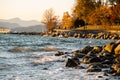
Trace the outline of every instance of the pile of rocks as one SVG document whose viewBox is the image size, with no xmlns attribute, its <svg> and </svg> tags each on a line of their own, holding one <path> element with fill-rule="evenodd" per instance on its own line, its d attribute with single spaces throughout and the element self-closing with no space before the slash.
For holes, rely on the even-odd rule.
<svg viewBox="0 0 120 80">
<path fill-rule="evenodd" d="M 102 71 L 108 74 L 111 74 L 115 76 L 120 76 L 120 40 L 117 40 L 119 41 L 109 43 L 109 44 L 104 45 L 106 46 L 96 46 L 90 47 L 92 46 L 87 46 L 80 50 L 73 51 L 71 57 L 67 59 L 66 64 L 65 66 L 69 68 L 69 67 L 82 69 L 86 69 L 86 72 L 100 72 Z M 69 53 L 64 53 L 60 52 L 55 55 L 58 56 L 67 54 Z M 86 65 L 86 67 L 81 65 L 84 64 Z"/>
<path fill-rule="evenodd" d="M 70 37 L 79 38 L 90 38 L 103 39 L 111 39 L 115 40 L 116 39 L 120 39 L 120 35 L 115 33 L 110 33 L 106 32 L 94 33 L 96 34 L 92 33 L 86 33 L 88 34 L 77 32 L 48 32 L 43 34 L 42 35 L 42 36 L 46 36 L 57 37 L 62 37 L 66 38 Z"/>
</svg>

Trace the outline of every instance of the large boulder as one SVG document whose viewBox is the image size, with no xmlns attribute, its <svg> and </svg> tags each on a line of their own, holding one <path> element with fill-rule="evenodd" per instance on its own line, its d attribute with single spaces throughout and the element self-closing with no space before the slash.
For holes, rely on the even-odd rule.
<svg viewBox="0 0 120 80">
<path fill-rule="evenodd" d="M 96 57 L 88 56 L 84 56 L 82 59 L 82 63 L 88 64 L 91 63 L 97 62 L 101 62 L 100 58 Z"/>
<path fill-rule="evenodd" d="M 115 58 L 114 55 L 109 53 L 108 51 L 104 50 L 102 51 L 96 56 L 100 58 L 103 63 L 106 63 L 109 61 L 113 62 L 114 58 Z M 107 62 L 106 61 L 107 59 Z"/>
<path fill-rule="evenodd" d="M 106 45 L 105 44 L 104 50 L 108 51 L 110 53 L 114 54 L 114 50 L 116 46 L 117 45 L 113 42 L 110 43 Z"/>
<path fill-rule="evenodd" d="M 77 58 L 81 58 L 85 56 L 86 55 L 77 51 L 74 51 L 72 54 L 73 57 Z"/>
<path fill-rule="evenodd" d="M 80 52 L 86 54 L 94 48 L 90 46 L 87 46 L 83 48 Z"/>
<path fill-rule="evenodd" d="M 115 51 L 116 56 L 117 55 L 120 54 L 120 44 L 118 45 L 117 46 L 114 51 Z"/>
<path fill-rule="evenodd" d="M 120 76 L 120 64 L 113 64 L 112 67 L 115 72 L 113 75 L 115 76 L 118 75 Z"/>
<path fill-rule="evenodd" d="M 77 67 L 80 63 L 79 59 L 77 58 L 68 58 L 68 59 L 65 66 L 68 67 Z"/>
<path fill-rule="evenodd" d="M 95 46 L 94 45 L 93 50 L 98 53 L 102 51 L 102 47 L 100 46 Z"/>
</svg>

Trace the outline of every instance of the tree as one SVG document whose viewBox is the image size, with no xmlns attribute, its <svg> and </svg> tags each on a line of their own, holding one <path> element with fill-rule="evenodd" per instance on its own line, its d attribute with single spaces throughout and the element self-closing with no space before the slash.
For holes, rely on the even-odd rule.
<svg viewBox="0 0 120 80">
<path fill-rule="evenodd" d="M 111 7 L 112 12 L 111 21 L 116 24 L 120 24 L 120 4 L 116 4 L 118 5 L 113 5 L 115 6 Z"/>
<path fill-rule="evenodd" d="M 55 14 L 54 10 L 51 8 L 49 9 L 48 9 L 44 12 L 42 21 L 41 22 L 45 24 L 48 30 L 52 30 L 56 27 L 58 22 L 58 18 Z"/>
<path fill-rule="evenodd" d="M 89 23 L 99 25 L 111 25 L 110 19 L 111 17 L 111 11 L 108 6 L 101 6 L 100 9 L 96 9 L 94 12 L 94 14 L 93 12 L 89 18 Z"/>
<path fill-rule="evenodd" d="M 80 18 L 78 19 L 81 19 L 85 21 L 86 23 L 88 20 L 88 18 L 91 13 L 95 10 L 95 5 L 93 1 L 94 0 L 76 0 L 76 2 L 74 7 L 73 14 L 74 12 L 76 16 Z"/>
<path fill-rule="evenodd" d="M 62 23 L 62 28 L 65 29 L 70 29 L 72 27 L 73 23 L 73 22 L 72 18 L 68 12 L 66 12 L 63 14 Z"/>
</svg>

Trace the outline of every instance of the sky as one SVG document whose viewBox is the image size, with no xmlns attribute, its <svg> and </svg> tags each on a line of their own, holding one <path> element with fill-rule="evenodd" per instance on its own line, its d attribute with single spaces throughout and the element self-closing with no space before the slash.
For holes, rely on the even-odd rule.
<svg viewBox="0 0 120 80">
<path fill-rule="evenodd" d="M 54 12 L 55 10 L 56 15 L 60 15 L 58 16 L 62 17 L 63 13 L 67 11 L 70 12 L 71 12 L 71 10 L 74 4 L 74 0 L 0 0 L 0 19 L 8 19 L 18 17 L 24 20 L 39 20 L 39 22 L 42 18 L 44 11 L 47 9 L 53 8 Z"/>
</svg>

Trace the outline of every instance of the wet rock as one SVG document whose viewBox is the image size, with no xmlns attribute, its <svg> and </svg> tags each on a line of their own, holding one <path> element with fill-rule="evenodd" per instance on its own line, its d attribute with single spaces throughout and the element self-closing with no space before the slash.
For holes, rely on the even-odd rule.
<svg viewBox="0 0 120 80">
<path fill-rule="evenodd" d="M 87 71 L 88 72 L 101 72 L 103 70 L 96 64 L 89 64 Z"/>
<path fill-rule="evenodd" d="M 116 72 L 112 69 L 109 70 L 103 70 L 103 72 L 105 72 L 107 74 L 112 74 Z"/>
<path fill-rule="evenodd" d="M 48 68 L 43 68 L 43 70 L 48 70 Z"/>
<path fill-rule="evenodd" d="M 116 73 L 111 74 L 114 76 L 120 76 L 120 73 L 114 72 Z"/>
<path fill-rule="evenodd" d="M 116 56 L 117 55 L 120 54 L 120 44 L 118 44 L 114 51 L 115 51 Z"/>
<path fill-rule="evenodd" d="M 85 56 L 83 57 L 81 62 L 86 64 L 90 63 L 90 59 L 94 57 L 91 56 Z"/>
<path fill-rule="evenodd" d="M 87 69 L 87 72 L 101 72 L 102 70 L 98 68 L 90 68 L 92 69 Z"/>
<path fill-rule="evenodd" d="M 111 66 L 113 69 L 113 70 L 120 74 L 120 64 L 114 64 Z"/>
<path fill-rule="evenodd" d="M 96 51 L 92 50 L 88 52 L 87 55 L 87 56 L 91 56 L 95 57 L 97 55 Z"/>
<path fill-rule="evenodd" d="M 88 56 L 86 56 L 82 58 L 82 63 L 88 64 L 88 63 L 101 62 L 100 58 L 96 57 Z"/>
<path fill-rule="evenodd" d="M 120 55 L 117 55 L 115 59 L 115 62 L 119 64 L 120 64 Z"/>
<path fill-rule="evenodd" d="M 98 53 L 102 51 L 102 47 L 100 46 L 95 46 L 94 45 L 93 50 Z"/>
<path fill-rule="evenodd" d="M 69 37 L 67 33 L 65 33 L 64 36 L 66 38 L 68 38 Z"/>
<path fill-rule="evenodd" d="M 79 66 L 75 67 L 75 69 L 84 69 L 86 68 L 82 66 Z"/>
<path fill-rule="evenodd" d="M 78 37 L 78 34 L 76 33 L 75 32 L 73 37 L 76 38 Z"/>
<path fill-rule="evenodd" d="M 116 43 L 112 42 L 110 43 L 106 45 L 105 44 L 104 50 L 108 51 L 109 52 L 114 54 L 115 44 Z"/>
<path fill-rule="evenodd" d="M 58 51 L 55 55 L 55 56 L 59 56 L 64 55 L 64 52 L 62 52 Z"/>
<path fill-rule="evenodd" d="M 97 76 L 97 78 L 103 78 L 103 76 Z"/>
<path fill-rule="evenodd" d="M 77 58 L 81 58 L 85 56 L 85 54 L 77 52 L 78 51 L 74 51 L 72 54 L 73 57 Z"/>
<path fill-rule="evenodd" d="M 108 51 L 104 50 L 98 54 L 97 57 L 99 57 L 103 63 L 106 59 L 107 60 L 113 61 L 114 57 L 115 59 L 114 55 L 109 53 Z"/>
<path fill-rule="evenodd" d="M 87 65 L 89 66 L 86 67 L 91 68 L 89 67 L 96 68 L 102 68 L 100 69 L 104 68 L 109 68 L 111 66 L 108 67 L 108 65 L 104 65 L 99 62 L 95 63 L 91 63 Z"/>
<path fill-rule="evenodd" d="M 68 67 L 75 67 L 79 65 L 80 63 L 79 59 L 77 58 L 68 58 L 68 59 L 65 66 Z"/>
<path fill-rule="evenodd" d="M 109 65 L 114 63 L 114 61 L 112 60 L 106 60 L 101 63 L 103 64 L 109 64 Z"/>
<path fill-rule="evenodd" d="M 108 74 L 106 73 L 104 73 L 103 76 L 108 76 Z"/>
<path fill-rule="evenodd" d="M 94 48 L 90 46 L 87 46 L 83 48 L 80 52 L 86 54 Z"/>
</svg>

